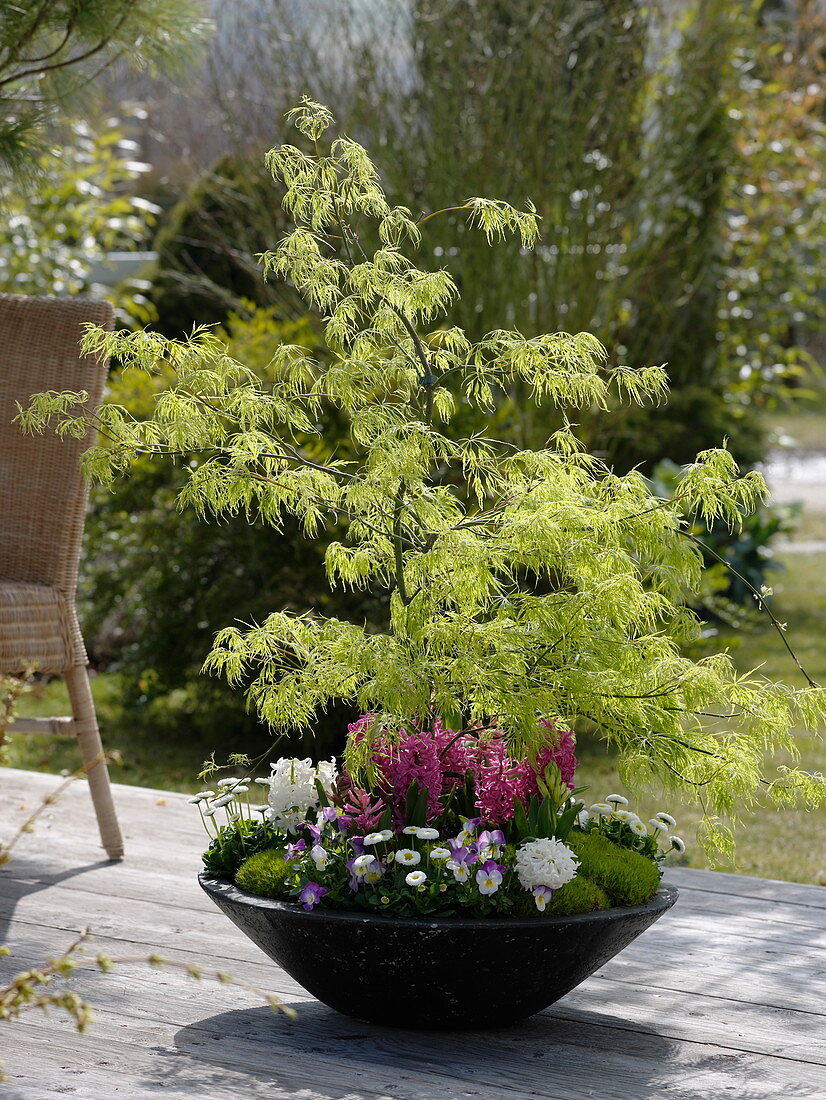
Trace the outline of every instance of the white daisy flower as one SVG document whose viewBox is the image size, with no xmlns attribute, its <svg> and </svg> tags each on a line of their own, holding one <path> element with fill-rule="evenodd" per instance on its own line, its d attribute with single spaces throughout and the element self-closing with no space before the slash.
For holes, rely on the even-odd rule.
<svg viewBox="0 0 826 1100">
<path fill-rule="evenodd" d="M 616 819 L 629 825 L 640 820 L 637 814 L 628 810 L 616 810 L 614 815 Z"/>
<path fill-rule="evenodd" d="M 395 854 L 395 861 L 402 866 L 417 866 L 421 861 L 421 854 L 415 850 L 407 849 L 400 849 Z"/>
<path fill-rule="evenodd" d="M 376 862 L 374 856 L 370 854 L 364 854 L 354 859 L 353 868 L 357 875 L 365 875 L 370 868 L 372 864 Z"/>
<path fill-rule="evenodd" d="M 372 846 L 376 844 L 381 843 L 385 840 L 385 838 L 382 832 L 374 832 L 367 835 L 363 839 L 363 844 L 366 846 Z"/>
<path fill-rule="evenodd" d="M 671 828 L 677 827 L 677 822 L 675 818 L 669 814 L 664 812 L 659 812 L 654 815 L 658 819 L 663 822 Z"/>
<path fill-rule="evenodd" d="M 439 838 L 438 830 L 428 827 L 426 828 L 418 828 L 416 834 L 420 840 L 431 841 Z"/>
<path fill-rule="evenodd" d="M 220 788 L 232 787 L 243 782 L 241 778 L 228 777 L 218 780 L 216 785 Z"/>
<path fill-rule="evenodd" d="M 623 796 L 614 794 L 605 797 L 605 802 L 614 805 L 619 805 L 628 806 L 628 799 Z"/>
<path fill-rule="evenodd" d="M 197 804 L 216 795 L 214 791 L 203 791 L 187 799 L 188 803 L 193 804 Z"/>
<path fill-rule="evenodd" d="M 212 806 L 213 810 L 220 808 L 229 804 L 234 798 L 234 792 L 229 792 L 220 796 L 213 801 Z"/>
<path fill-rule="evenodd" d="M 594 817 L 610 816 L 614 809 L 606 803 L 595 803 L 589 807 L 589 813 Z"/>
<path fill-rule="evenodd" d="M 413 836 L 418 836 L 420 826 L 409 825 L 411 826 L 406 826 L 402 829 L 402 833 L 406 835 Z"/>
<path fill-rule="evenodd" d="M 422 886 L 427 880 L 427 875 L 422 871 L 412 871 L 406 875 L 405 880 L 406 884 L 412 886 Z"/>
<path fill-rule="evenodd" d="M 645 824 L 638 818 L 635 820 L 627 823 L 633 834 L 641 837 L 647 835 L 647 829 Z"/>
<path fill-rule="evenodd" d="M 684 841 L 678 836 L 673 835 L 670 837 L 672 848 L 682 855 L 686 850 L 686 846 Z"/>
<path fill-rule="evenodd" d="M 392 829 L 384 829 L 379 831 L 379 834 L 384 842 L 393 839 L 394 835 Z"/>
<path fill-rule="evenodd" d="M 655 817 L 650 819 L 648 823 L 655 832 L 668 832 L 669 828 L 668 824 L 660 818 Z"/>
<path fill-rule="evenodd" d="M 449 849 L 442 847 L 435 847 L 430 851 L 429 855 L 432 860 L 440 861 L 449 860 L 451 856 L 451 853 Z"/>
</svg>

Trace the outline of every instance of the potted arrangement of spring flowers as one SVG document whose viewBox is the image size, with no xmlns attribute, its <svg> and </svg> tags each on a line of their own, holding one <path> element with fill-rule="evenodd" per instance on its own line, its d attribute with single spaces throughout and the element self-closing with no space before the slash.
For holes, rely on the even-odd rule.
<svg viewBox="0 0 826 1100">
<path fill-rule="evenodd" d="M 684 649 L 701 628 L 685 599 L 700 583 L 703 558 L 689 526 L 695 513 L 736 523 L 766 492 L 759 473 L 740 474 L 725 447 L 705 451 L 686 469 L 675 499 L 657 498 L 639 471 L 617 472 L 586 451 L 569 421 L 569 409 L 661 400 L 667 385 L 662 368 L 610 365 L 604 347 L 590 333 L 533 335 L 498 327 L 476 342 L 447 321 L 457 289 L 447 269 L 414 262 L 413 255 L 442 256 L 432 237 L 436 216 L 389 204 L 367 150 L 347 137 L 326 140 L 333 121 L 325 107 L 307 100 L 289 114 L 301 137 L 268 153 L 294 227 L 263 259 L 265 272 L 289 280 L 323 319 L 326 355 L 288 344 L 273 348 L 274 383 L 265 385 L 207 328 L 180 342 L 149 332 L 88 332 L 83 347 L 164 379 L 152 415 L 140 421 L 111 403 L 92 416 L 105 440 L 85 455 L 86 472 L 106 483 L 141 455 L 182 455 L 191 473 L 180 502 L 217 515 L 240 512 L 277 527 L 285 515 L 297 516 L 308 538 L 336 530 L 325 557 L 330 583 L 385 594 L 386 628 L 276 609 L 263 622 L 221 630 L 204 668 L 247 688 L 249 702 L 277 733 L 304 728 L 333 700 L 346 700 L 366 716 L 350 730 L 340 766 L 276 761 L 265 809 L 247 808 L 248 783 L 233 780 L 200 802 L 207 821 L 230 811 L 206 855 L 204 886 L 228 914 L 314 992 L 345 1012 L 387 1020 L 388 987 L 407 994 L 394 1022 L 456 1025 L 525 1016 L 570 989 L 672 903 L 675 892 L 658 888 L 661 856 L 675 844 L 665 812 L 646 825 L 612 801 L 586 809 L 575 792 L 572 730 L 583 721 L 613 746 L 625 776 L 703 795 L 709 845 L 730 844 L 729 822 L 761 794 L 778 804 L 823 801 L 823 777 L 769 764 L 774 749 L 794 751 L 793 728 L 815 729 L 826 713 L 823 691 L 812 681 L 800 691 L 737 672 L 727 653 L 691 660 Z M 492 242 L 514 234 L 527 250 L 539 236 L 535 210 L 475 196 L 455 206 Z M 556 406 L 559 426 L 537 450 L 496 438 L 497 415 L 545 403 Z M 20 418 L 26 429 L 86 432 L 76 393 L 38 394 Z M 348 427 L 348 443 L 327 441 L 318 426 L 323 413 Z M 230 762 L 254 777 L 261 760 Z M 753 593 L 768 614 L 767 592 Z"/>
<path fill-rule="evenodd" d="M 684 851 L 683 841 L 669 833 L 676 820 L 663 811 L 645 824 L 627 806 L 626 797 L 612 794 L 586 810 L 572 785 L 576 762 L 572 733 L 561 730 L 535 760 L 512 761 L 502 732 L 485 737 L 450 731 L 436 721 L 431 729 L 413 729 L 391 739 L 385 730 L 372 738 L 372 779 L 361 787 L 343 764 L 284 758 L 274 763 L 270 775 L 257 780 L 267 791 L 266 803 L 252 804 L 248 782 L 230 776 L 193 798 L 211 838 L 200 883 L 229 917 L 315 996 L 340 1011 L 379 1023 L 391 1019 L 398 1026 L 463 1027 L 501 1024 L 532 1013 L 561 997 L 657 919 L 676 900 L 676 889 L 660 889 L 660 865 L 668 850 Z M 375 718 L 366 715 L 348 729 L 350 741 L 367 736 Z M 372 962 L 354 983 L 354 954 Z"/>
</svg>

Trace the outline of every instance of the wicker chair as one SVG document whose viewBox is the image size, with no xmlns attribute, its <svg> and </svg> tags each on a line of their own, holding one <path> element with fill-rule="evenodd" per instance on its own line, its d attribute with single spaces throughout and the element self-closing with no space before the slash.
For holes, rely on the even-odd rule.
<svg viewBox="0 0 826 1100">
<path fill-rule="evenodd" d="M 86 390 L 91 408 L 100 403 L 107 365 L 80 355 L 79 343 L 85 321 L 111 327 L 114 315 L 110 304 L 86 300 L 25 297 L 0 293 L 0 577 L 0 673 L 16 674 L 29 667 L 63 676 L 67 685 L 73 714 L 71 718 L 16 720 L 14 733 L 51 731 L 76 735 L 98 821 L 103 846 L 111 859 L 123 856 L 123 843 L 114 807 L 87 671 L 87 658 L 74 600 L 88 492 L 79 469 L 79 455 L 91 444 L 91 437 L 80 440 L 49 433 L 36 437 L 24 435 L 14 421 L 17 401 L 25 407 L 31 394 L 45 390 Z"/>
</svg>

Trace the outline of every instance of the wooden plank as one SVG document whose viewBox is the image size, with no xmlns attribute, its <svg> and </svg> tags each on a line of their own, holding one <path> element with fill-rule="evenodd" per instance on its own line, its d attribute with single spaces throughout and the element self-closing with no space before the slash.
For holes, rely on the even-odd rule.
<svg viewBox="0 0 826 1100">
<path fill-rule="evenodd" d="M 668 869 L 668 878 L 681 889 L 701 890 L 714 893 L 729 894 L 745 898 L 790 903 L 807 907 L 826 908 L 826 886 L 766 879 L 726 872 L 714 871 L 698 868 L 672 867 Z"/>
<path fill-rule="evenodd" d="M 716 1097 L 730 1091 L 735 1080 L 750 1098 L 782 1095 L 794 1082 L 794 1096 L 817 1096 L 823 1073 L 820 1067 L 724 1049 L 715 1044 L 676 1042 L 661 1034 L 614 1029 L 587 1015 L 578 1020 L 540 1016 L 501 1033 L 460 1033 L 400 1032 L 345 1019 L 310 1001 L 296 1001 L 300 1019 L 292 1024 L 238 998 L 215 997 L 206 1004 L 187 990 L 171 1021 L 156 1020 L 150 1005 L 140 1018 L 102 1012 L 91 1035 L 61 1043 L 65 1029 L 34 1020 L 15 1056 L 32 1054 L 42 1066 L 81 1055 L 85 1064 L 107 1063 L 134 1078 L 138 1073 L 159 1075 L 156 1056 L 161 1054 L 167 1088 L 184 1079 L 194 1095 L 212 1095 L 192 1062 L 208 1061 L 212 1085 L 231 1080 L 239 1070 L 290 1095 L 335 1095 L 334 1086 L 358 1096 L 390 1095 L 396 1100 L 405 1097 L 504 1096 L 623 1096 L 630 1088 L 645 1096 Z M 174 991 L 167 987 L 163 994 L 166 1005 L 172 1004 Z"/>
</svg>

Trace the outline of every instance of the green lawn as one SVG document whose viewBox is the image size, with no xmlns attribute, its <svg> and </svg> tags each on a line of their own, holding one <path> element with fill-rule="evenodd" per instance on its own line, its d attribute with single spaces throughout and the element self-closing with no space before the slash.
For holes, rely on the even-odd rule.
<svg viewBox="0 0 826 1100">
<path fill-rule="evenodd" d="M 738 834 L 738 854 L 734 870 L 763 877 L 826 884 L 826 813 L 808 814 L 802 811 L 778 811 L 765 807 L 747 816 Z M 93 678 L 93 689 L 106 745 L 120 750 L 124 764 L 111 768 L 114 780 L 151 787 L 189 791 L 197 789 L 196 776 L 210 747 L 167 736 L 157 738 L 134 733 L 127 724 L 117 725 L 112 701 L 118 685 L 115 675 L 100 675 Z M 789 624 L 788 636 L 805 667 L 816 680 L 826 684 L 826 554 L 786 554 L 778 557 L 787 568 L 774 576 L 775 614 Z M 774 630 L 763 628 L 731 639 L 720 638 L 720 645 L 728 644 L 739 667 L 745 671 L 761 666 L 764 675 L 796 685 L 804 683 Z M 9 746 L 8 761 L 11 766 L 53 772 L 75 769 L 79 763 L 74 742 L 42 736 L 19 736 Z M 634 808 L 646 818 L 659 809 L 669 810 L 679 821 L 678 832 L 690 846 L 684 862 L 697 867 L 711 865 L 694 841 L 700 815 L 696 808 L 661 798 L 654 792 L 634 797 Z M 590 787 L 586 797 L 593 802 L 614 791 L 622 791 L 614 764 L 601 745 L 583 743 L 580 750 L 583 760 L 578 778 Z M 62 681 L 55 681 L 22 700 L 21 714 L 68 714 Z M 802 736 L 799 741 L 802 763 L 811 770 L 826 771 L 826 741 Z M 819 537 L 807 531 L 820 531 L 826 517 L 813 517 L 804 537 Z"/>
</svg>

